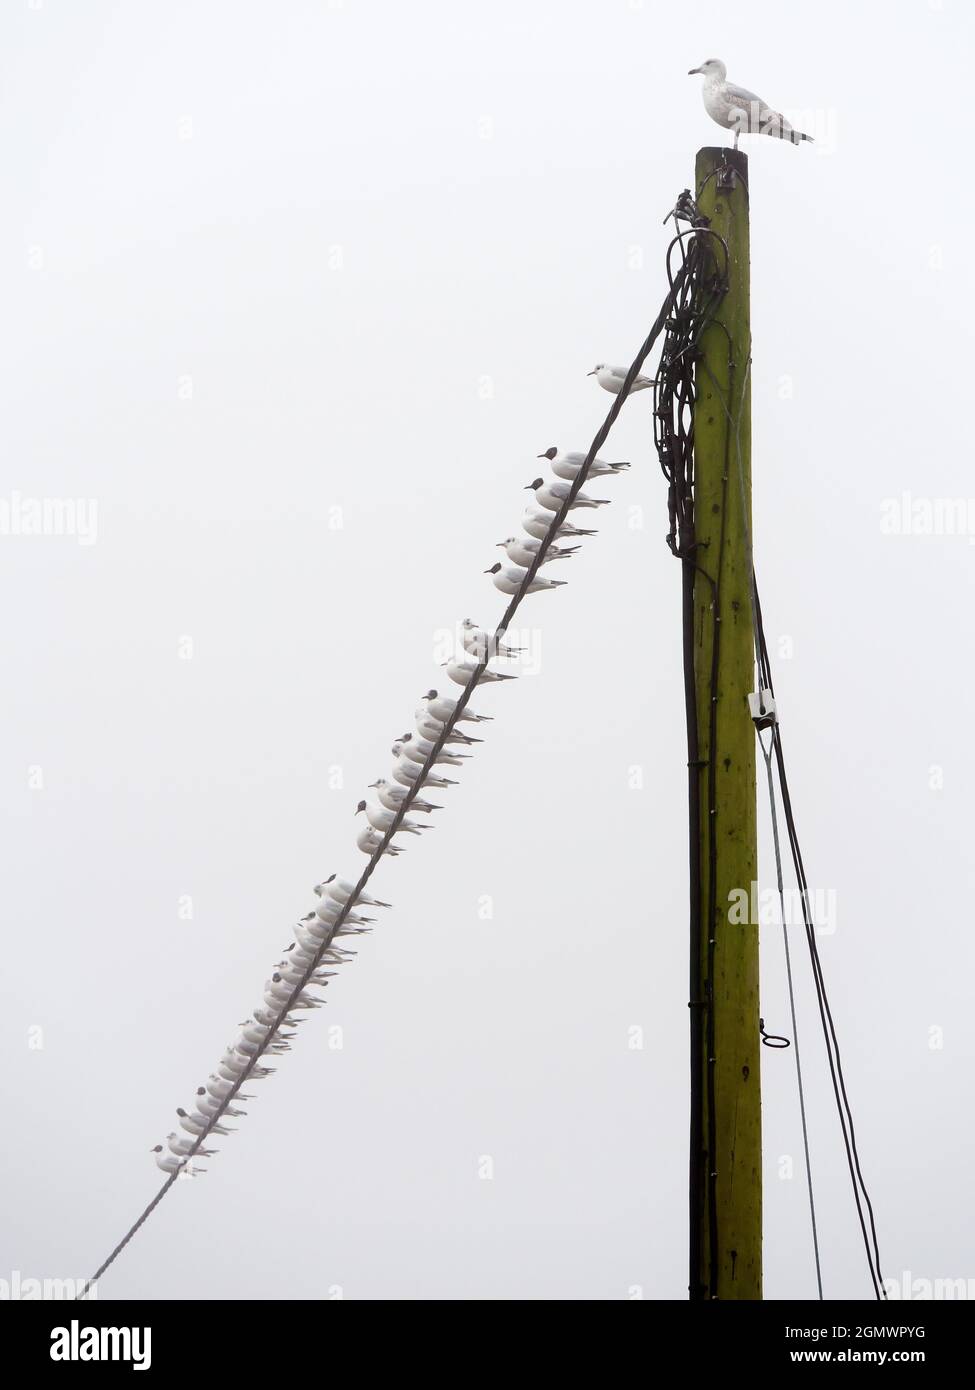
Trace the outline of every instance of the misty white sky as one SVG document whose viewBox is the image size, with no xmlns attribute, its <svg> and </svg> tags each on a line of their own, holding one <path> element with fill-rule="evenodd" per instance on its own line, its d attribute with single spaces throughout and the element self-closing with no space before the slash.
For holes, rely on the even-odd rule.
<svg viewBox="0 0 975 1390">
<path fill-rule="evenodd" d="M 629 363 L 663 297 L 664 216 L 692 177 L 696 149 L 723 141 L 687 71 L 711 56 L 817 136 L 812 147 L 751 139 L 755 550 L 810 884 L 835 898 L 835 931 L 820 938 L 888 1278 L 971 1276 L 971 1070 L 972 535 L 885 534 L 885 499 L 969 498 L 971 483 L 970 10 L 958 0 L 794 6 L 573 0 L 122 3 L 17 2 L 1 19 L 3 478 L 0 499 L 93 499 L 97 531 L 86 537 L 0 534 L 6 665 L 0 775 L 5 856 L 3 1278 L 89 1275 L 160 1185 L 151 1154 L 244 1019 L 320 876 L 361 872 L 352 811 L 439 670 L 445 632 L 466 615 L 493 626 L 505 605 L 483 572 L 517 524 L 542 449 L 587 447 L 611 401 L 584 374 L 598 361 Z M 586 1298 L 683 1298 L 686 1288 L 686 823 L 678 568 L 665 549 L 665 499 L 644 396 L 630 402 L 606 452 L 634 467 L 593 494 L 614 496 L 563 591 L 528 597 L 519 616 L 533 672 L 473 702 L 497 719 L 427 838 L 373 879 L 394 905 L 255 1102 L 203 1180 L 178 1184 L 101 1284 L 102 1297 Z M 763 1054 L 767 1297 L 814 1293 L 792 1055 Z M 827 1296 L 869 1296 L 869 1285 L 799 939 L 797 969 Z M 789 1033 L 780 928 L 764 930 L 762 1009 L 770 1032 Z M 761 881 L 773 885 L 767 817 L 762 806 Z"/>
</svg>

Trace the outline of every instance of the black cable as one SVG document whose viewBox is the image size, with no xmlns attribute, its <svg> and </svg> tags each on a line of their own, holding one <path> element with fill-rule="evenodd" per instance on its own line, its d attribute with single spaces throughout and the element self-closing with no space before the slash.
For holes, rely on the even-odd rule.
<svg viewBox="0 0 975 1390">
<path fill-rule="evenodd" d="M 593 462 L 606 439 L 683 286 L 688 271 L 682 266 L 670 281 L 668 293 L 646 339 L 633 362 L 559 510 L 553 516 L 549 529 L 511 602 L 507 606 L 491 642 L 485 645 L 485 656 L 479 660 L 436 741 L 356 885 L 302 977 L 275 1018 L 265 1038 L 185 1156 L 185 1165 L 189 1164 L 271 1044 L 280 1027 L 321 962 L 350 911 L 356 903 L 468 703 L 498 644 L 505 634 L 576 497 L 586 481 Z M 175 1183 L 179 1172 L 172 1174 L 112 1252 L 85 1284 L 77 1298 L 84 1299 L 92 1284 L 108 1269 Z"/>
<path fill-rule="evenodd" d="M 835 1024 L 829 1000 L 811 912 L 809 908 L 809 892 L 789 788 L 780 726 L 777 721 L 772 727 L 772 742 L 792 858 L 800 895 L 804 926 L 829 1068 L 859 1222 L 875 1297 L 879 1300 L 887 1298 L 881 1267 L 879 1244 L 873 1207 L 863 1176 L 856 1140 L 852 1111 L 846 1087 Z M 762 681 L 774 699 L 774 690 L 756 578 L 753 569 L 753 589 L 760 643 L 759 662 Z"/>
<path fill-rule="evenodd" d="M 696 359 L 702 333 L 716 321 L 713 314 L 728 288 L 728 247 L 709 227 L 686 189 L 670 216 L 690 224 L 690 230 L 678 230 L 665 256 L 669 281 L 674 279 L 670 263 L 676 247 L 688 277 L 671 319 L 654 385 L 654 443 L 668 485 L 669 547 L 683 566 L 682 595 L 683 657 L 688 764 L 688 825 L 690 892 L 689 1022 L 690 1026 L 689 1241 L 689 1296 L 693 1300 L 717 1296 L 719 1239 L 714 1144 L 716 1128 L 716 1048 L 713 991 L 717 905 L 716 748 L 717 687 L 720 655 L 720 591 L 727 507 L 723 502 L 712 576 L 698 562 L 694 510 L 694 419 Z M 694 591 L 697 574 L 710 585 L 714 617 L 711 667 L 709 677 L 708 759 L 700 759 L 695 672 Z M 701 771 L 707 769 L 708 902 L 705 919 L 701 899 Z M 706 1191 L 709 1256 L 707 1287 L 702 1276 L 702 1200 Z M 722 491 L 726 498 L 731 432 L 726 430 Z M 729 338 L 728 369 L 730 390 L 734 369 Z"/>
</svg>

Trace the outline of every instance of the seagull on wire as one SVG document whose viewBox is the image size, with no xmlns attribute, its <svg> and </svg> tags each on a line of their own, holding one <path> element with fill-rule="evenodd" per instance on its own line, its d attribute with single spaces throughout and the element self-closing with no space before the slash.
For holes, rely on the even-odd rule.
<svg viewBox="0 0 975 1390">
<path fill-rule="evenodd" d="M 629 369 L 611 366 L 606 364 L 597 364 L 595 368 L 586 375 L 596 377 L 598 384 L 604 389 L 615 395 L 619 395 L 622 388 Z M 656 384 L 655 379 L 638 374 L 630 388 L 630 394 L 637 391 L 650 388 Z"/>
<path fill-rule="evenodd" d="M 368 821 L 375 829 L 384 833 L 388 831 L 395 818 L 395 813 L 382 806 L 371 806 L 363 799 L 358 805 L 354 814 L 365 812 Z M 433 827 L 416 823 L 408 818 L 403 818 L 397 828 L 396 833 L 409 833 L 418 834 L 423 830 Z"/>
<path fill-rule="evenodd" d="M 492 657 L 513 658 L 524 652 L 525 648 L 509 646 L 503 642 L 495 642 L 493 636 L 480 628 L 472 619 L 465 618 L 462 623 L 462 644 L 465 650 L 477 660 L 482 660 L 489 649 Z"/>
<path fill-rule="evenodd" d="M 225 1102 L 209 1095 L 204 1087 L 199 1087 L 196 1092 L 197 1098 L 194 1105 L 198 1111 L 209 1114 L 215 1114 Z M 245 1111 L 228 1106 L 223 1112 L 228 1118 L 235 1118 L 247 1115 Z"/>
<path fill-rule="evenodd" d="M 453 714 L 457 706 L 457 701 L 447 696 L 440 696 L 437 690 L 431 688 L 420 699 L 429 702 L 428 708 L 434 718 L 444 722 Z M 479 722 L 493 722 L 493 717 L 475 713 L 468 705 L 458 717 L 458 722 L 464 721 Z"/>
<path fill-rule="evenodd" d="M 459 784 L 455 781 L 430 771 L 420 781 L 422 765 L 414 762 L 403 754 L 401 744 L 395 743 L 391 751 L 396 759 L 392 772 L 394 779 L 403 786 L 423 788 L 430 787 L 442 789 Z"/>
<path fill-rule="evenodd" d="M 185 1158 L 193 1147 L 195 1141 L 179 1136 L 174 1131 L 167 1135 L 168 1147 L 174 1155 Z M 220 1152 L 214 1149 L 208 1149 L 202 1146 L 196 1150 L 195 1156 L 208 1157 Z M 162 1145 L 156 1147 L 161 1150 Z"/>
<path fill-rule="evenodd" d="M 198 1114 L 191 1115 L 179 1107 L 176 1112 L 180 1119 L 180 1124 L 183 1129 L 195 1136 L 202 1136 L 205 1131 L 225 1135 L 234 1134 L 236 1131 L 225 1128 L 218 1124 L 210 1124 L 209 1120 Z"/>
<path fill-rule="evenodd" d="M 449 678 L 459 685 L 466 687 L 476 669 L 477 663 L 473 664 L 452 659 L 442 664 L 446 669 Z M 478 677 L 477 684 L 484 684 L 517 679 L 515 675 L 494 672 L 486 668 Z"/>
<path fill-rule="evenodd" d="M 416 761 L 425 762 L 427 757 L 432 753 L 436 742 L 421 732 L 413 734 L 405 733 L 397 740 L 402 746 L 404 753 Z M 469 759 L 471 755 L 452 750 L 445 747 L 436 757 L 435 762 L 445 761 L 454 765 L 459 765 L 460 761 Z"/>
<path fill-rule="evenodd" d="M 265 982 L 265 1001 L 270 1007 L 288 1005 L 289 1012 L 292 1008 L 318 1008 L 325 1002 L 302 988 L 293 1000 L 294 986 L 287 983 L 276 970 L 269 980 Z M 261 1046 L 248 1043 L 240 1038 L 235 1045 L 241 1052 L 256 1051 Z M 273 1042 L 270 1049 L 274 1049 Z"/>
<path fill-rule="evenodd" d="M 549 460 L 556 475 L 571 482 L 577 477 L 585 462 L 587 454 L 577 451 L 561 453 L 553 446 L 537 457 Z M 593 460 L 587 475 L 587 479 L 602 476 L 616 476 L 620 471 L 631 467 L 628 462 L 608 462 L 597 457 Z"/>
<path fill-rule="evenodd" d="M 158 1167 L 163 1171 L 169 1174 L 173 1174 L 185 1171 L 194 1176 L 206 1172 L 203 1168 L 193 1166 L 187 1167 L 186 1158 L 179 1158 L 173 1155 L 164 1154 L 163 1145 L 155 1145 L 151 1151 L 156 1155 L 155 1160 Z"/>
<path fill-rule="evenodd" d="M 433 743 L 419 735 L 403 734 L 393 746 L 399 748 L 401 754 L 421 766 L 425 763 L 434 746 Z M 463 760 L 469 759 L 470 755 L 449 752 L 445 749 L 439 752 L 434 759 L 434 763 L 444 763 L 454 766 L 460 766 Z"/>
<path fill-rule="evenodd" d="M 543 507 L 552 512 L 558 512 L 562 507 L 571 489 L 570 483 L 560 481 L 545 483 L 545 479 L 537 478 L 523 490 L 534 490 L 536 501 Z M 592 499 L 580 490 L 571 503 L 569 510 L 576 508 L 595 508 L 609 503 L 609 499 Z"/>
<path fill-rule="evenodd" d="M 390 810 L 395 811 L 401 807 L 410 793 L 405 787 L 394 785 L 382 777 L 369 786 L 376 790 L 380 801 Z M 411 803 L 410 809 L 422 813 L 428 813 L 443 808 L 417 796 Z"/>
<path fill-rule="evenodd" d="M 541 547 L 542 541 L 535 539 L 527 540 L 512 536 L 497 545 L 504 548 L 509 559 L 516 565 L 528 569 L 534 561 Z M 561 548 L 551 545 L 547 551 L 542 564 L 552 561 L 571 558 L 580 547 L 576 546 Z"/>
<path fill-rule="evenodd" d="M 554 518 L 551 512 L 530 506 L 523 515 L 521 525 L 528 534 L 539 541 L 543 540 L 549 535 Z M 596 530 L 578 528 L 566 519 L 554 533 L 555 538 L 568 537 L 586 537 L 598 534 Z"/>
<path fill-rule="evenodd" d="M 329 878 L 316 885 L 313 891 L 319 896 L 323 893 L 343 904 L 349 900 L 355 892 L 355 885 L 332 874 Z M 373 906 L 389 908 L 390 904 L 384 901 L 375 899 L 363 891 L 356 896 L 356 905 Z"/>
<path fill-rule="evenodd" d="M 301 950 L 302 954 L 299 958 L 307 964 L 313 959 L 319 958 L 319 953 L 324 943 L 325 938 L 305 933 L 296 927 L 295 932 L 296 942 Z M 320 954 L 320 963 L 336 964 L 340 963 L 337 953 L 339 948 L 330 943 Z M 289 1018 L 288 1023 L 296 1024 L 302 1021 Z"/>
<path fill-rule="evenodd" d="M 238 1081 L 243 1073 L 247 1068 L 251 1060 L 238 1053 L 233 1049 L 227 1049 L 217 1068 L 218 1074 L 225 1079 L 232 1082 Z M 248 1081 L 261 1079 L 274 1073 L 275 1068 L 258 1065 L 253 1067 L 248 1074 Z"/>
<path fill-rule="evenodd" d="M 356 842 L 358 848 L 364 853 L 371 856 L 378 850 L 382 842 L 383 836 L 378 833 L 371 827 L 366 824 L 358 835 Z M 405 852 L 402 848 L 396 846 L 391 841 L 383 852 L 393 857 Z"/>
<path fill-rule="evenodd" d="M 222 1079 L 211 1073 L 206 1084 L 206 1088 L 211 1095 L 224 1098 L 233 1090 L 233 1083 Z M 237 1091 L 236 1098 L 242 1100 L 250 1100 L 254 1097 L 251 1096 Z"/>
<path fill-rule="evenodd" d="M 347 903 L 343 904 L 324 895 L 319 901 L 314 912 L 301 919 L 314 927 L 316 920 L 327 925 L 335 921 L 344 910 L 343 922 L 352 925 L 365 925 L 372 924 L 376 919 L 365 917 L 348 907 Z"/>
<path fill-rule="evenodd" d="M 509 566 L 503 567 L 499 562 L 483 573 L 493 574 L 493 583 L 501 592 L 510 595 L 519 593 L 523 581 L 529 571 Z M 526 594 L 563 586 L 567 581 L 549 580 L 536 576 L 527 587 Z"/>
<path fill-rule="evenodd" d="M 254 1010 L 253 1016 L 258 1022 L 272 1026 L 276 1023 L 278 1014 L 277 1009 L 273 1013 L 268 1009 L 259 1007 Z M 281 1022 L 289 1027 L 296 1027 L 305 1020 L 293 1018 L 289 1014 Z M 243 1097 L 242 1093 L 238 1093 L 239 1098 L 246 1099 L 250 1097 Z"/>
<path fill-rule="evenodd" d="M 419 735 L 434 744 L 444 731 L 444 726 L 439 719 L 427 719 L 426 714 L 416 714 L 416 730 Z M 453 752 L 453 748 L 448 748 L 448 744 L 459 744 L 464 748 L 469 748 L 474 744 L 483 744 L 484 738 L 473 738 L 458 728 L 453 728 L 444 740 L 444 745 L 448 752 Z"/>
<path fill-rule="evenodd" d="M 738 148 L 739 136 L 744 133 L 764 134 L 799 144 L 804 141 L 812 142 L 812 137 L 794 129 L 782 114 L 773 110 L 755 93 L 726 81 L 727 69 L 723 61 L 711 58 L 699 67 L 689 71 L 688 75 L 702 74 L 705 79 L 702 90 L 704 105 L 709 116 L 721 127 L 735 130 L 734 149 Z"/>
</svg>

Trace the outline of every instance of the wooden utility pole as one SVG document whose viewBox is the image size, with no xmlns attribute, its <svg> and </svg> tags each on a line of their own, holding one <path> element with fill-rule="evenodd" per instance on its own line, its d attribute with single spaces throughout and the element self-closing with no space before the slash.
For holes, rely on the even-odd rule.
<svg viewBox="0 0 975 1390">
<path fill-rule="evenodd" d="M 694 515 L 697 547 L 693 596 L 695 689 L 700 763 L 699 942 L 693 942 L 691 1020 L 692 1052 L 699 1085 L 691 1085 L 698 1113 L 692 1116 L 691 1190 L 692 1298 L 759 1300 L 762 1296 L 762 1202 L 758 922 L 751 920 L 757 874 L 755 734 L 747 697 L 754 689 L 751 553 L 749 219 L 747 157 L 730 149 L 706 148 L 697 153 L 696 182 L 698 208 L 728 247 L 727 290 L 701 340 L 701 355 L 696 364 Z M 721 244 L 712 238 L 715 273 L 725 274 Z"/>
</svg>

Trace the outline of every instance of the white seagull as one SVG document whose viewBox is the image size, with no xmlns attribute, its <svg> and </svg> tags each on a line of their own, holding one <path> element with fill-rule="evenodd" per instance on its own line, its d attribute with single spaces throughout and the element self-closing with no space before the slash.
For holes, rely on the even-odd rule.
<svg viewBox="0 0 975 1390">
<path fill-rule="evenodd" d="M 399 753 L 422 767 L 434 747 L 433 743 L 419 735 L 403 734 L 393 746 L 399 749 Z M 452 766 L 458 766 L 471 755 L 454 753 L 443 749 L 435 756 L 434 763 L 445 763 Z"/>
<path fill-rule="evenodd" d="M 396 813 L 382 806 L 371 806 L 363 799 L 358 805 L 354 814 L 365 813 L 370 824 L 376 829 L 384 833 L 388 831 L 394 820 Z M 418 834 L 423 830 L 434 827 L 418 824 L 405 816 L 398 825 L 396 833 L 409 833 Z"/>
<path fill-rule="evenodd" d="M 602 388 L 615 395 L 619 395 L 622 388 L 629 369 L 611 366 L 607 364 L 599 364 L 586 375 L 596 377 L 598 383 Z M 635 379 L 630 389 L 630 394 L 637 391 L 650 388 L 656 384 L 654 379 L 639 374 Z"/>
<path fill-rule="evenodd" d="M 178 1136 L 174 1130 L 167 1135 L 167 1141 L 170 1150 L 174 1155 L 185 1158 L 193 1147 L 195 1141 Z M 209 1157 L 219 1152 L 214 1149 L 208 1149 L 201 1146 L 194 1156 Z M 159 1150 L 163 1146 L 157 1146 Z"/>
<path fill-rule="evenodd" d="M 549 460 L 556 475 L 571 482 L 575 480 L 584 465 L 587 455 L 578 451 L 570 451 L 561 453 L 553 446 L 537 457 Z M 629 462 L 608 462 L 597 457 L 593 460 L 586 479 L 603 476 L 613 476 L 630 467 Z"/>
<path fill-rule="evenodd" d="M 414 734 L 408 732 L 401 735 L 398 741 L 407 757 L 411 757 L 416 761 L 424 762 L 428 756 L 432 753 L 435 746 L 435 741 L 421 731 Z M 445 761 L 453 765 L 459 765 L 460 761 L 469 759 L 471 755 L 444 747 L 437 755 L 435 762 Z"/>
<path fill-rule="evenodd" d="M 497 545 L 505 549 L 507 557 L 516 565 L 527 569 L 532 565 L 543 543 L 537 539 L 525 539 L 511 536 Z M 580 547 L 576 546 L 561 548 L 551 545 L 548 549 L 542 563 L 546 564 L 552 561 L 571 558 Z"/>
<path fill-rule="evenodd" d="M 461 662 L 455 659 L 441 664 L 445 667 L 450 680 L 466 688 L 475 670 L 478 663 Z M 494 672 L 486 668 L 478 677 L 477 684 L 484 684 L 517 679 L 515 675 Z"/>
<path fill-rule="evenodd" d="M 447 696 L 441 696 L 436 689 L 430 689 L 420 699 L 429 702 L 428 707 L 431 714 L 438 720 L 445 721 L 450 717 L 456 709 L 458 701 Z M 479 722 L 493 722 L 493 717 L 476 713 L 467 705 L 458 717 L 458 722 L 464 721 Z"/>
<path fill-rule="evenodd" d="M 222 1079 L 211 1073 L 205 1087 L 212 1096 L 225 1097 L 233 1090 L 233 1083 Z M 251 1096 L 237 1091 L 236 1098 L 242 1100 L 250 1100 L 254 1097 Z"/>
<path fill-rule="evenodd" d="M 554 518 L 551 512 L 530 506 L 523 515 L 521 525 L 528 534 L 539 541 L 545 539 L 549 534 Z M 555 538 L 568 537 L 586 537 L 598 534 L 596 530 L 578 528 L 566 519 L 555 532 Z"/>
<path fill-rule="evenodd" d="M 347 903 L 341 903 L 324 895 L 319 901 L 314 913 L 309 913 L 302 921 L 313 925 L 316 921 L 329 925 L 336 920 L 345 911 L 344 923 L 363 925 L 372 924 L 376 919 L 365 917 L 350 908 L 346 911 Z"/>
<path fill-rule="evenodd" d="M 364 853 L 371 856 L 379 849 L 383 836 L 378 833 L 370 826 L 366 825 L 358 834 L 356 842 L 358 848 Z M 394 857 L 406 851 L 390 842 L 386 847 L 384 852 Z"/>
<path fill-rule="evenodd" d="M 504 567 L 498 562 L 484 573 L 492 574 L 494 586 L 507 595 L 518 594 L 528 571 L 510 566 Z M 536 576 L 527 587 L 526 593 L 541 591 L 563 586 L 567 581 L 549 580 Z"/>
<path fill-rule="evenodd" d="M 209 1120 L 198 1114 L 191 1115 L 179 1107 L 176 1112 L 180 1119 L 180 1124 L 183 1129 L 195 1136 L 202 1136 L 205 1131 L 225 1135 L 233 1134 L 237 1131 L 227 1129 L 218 1124 L 210 1124 Z"/>
<path fill-rule="evenodd" d="M 502 642 L 495 643 L 493 636 L 480 628 L 472 619 L 465 618 L 462 623 L 462 644 L 465 650 L 479 661 L 484 658 L 485 653 L 490 650 L 492 657 L 513 658 L 522 653 L 524 648 L 510 646 Z"/>
<path fill-rule="evenodd" d="M 445 721 L 435 720 L 424 707 L 415 717 L 417 732 L 432 744 L 444 733 Z M 458 728 L 454 727 L 446 737 L 444 741 L 445 746 L 454 743 L 469 746 L 482 743 L 482 739 L 473 737 Z"/>
<path fill-rule="evenodd" d="M 764 134 L 798 144 L 804 141 L 812 142 L 812 137 L 794 129 L 782 114 L 773 110 L 755 93 L 726 81 L 727 69 L 722 60 L 710 59 L 699 67 L 688 71 L 688 75 L 702 74 L 705 79 L 702 91 L 705 110 L 718 125 L 735 131 L 734 148 L 738 148 L 739 136 L 744 133 Z"/>
<path fill-rule="evenodd" d="M 313 891 L 319 896 L 323 893 L 343 904 L 351 898 L 355 891 L 355 885 L 333 874 L 316 886 Z M 390 904 L 384 901 L 375 899 L 365 892 L 361 892 L 356 898 L 357 905 L 374 906 L 389 908 Z"/>
<path fill-rule="evenodd" d="M 163 1171 L 171 1175 L 185 1170 L 193 1176 L 206 1172 L 203 1168 L 191 1166 L 187 1168 L 186 1159 L 177 1157 L 171 1154 L 165 1154 L 162 1144 L 154 1146 L 151 1151 L 156 1155 L 155 1160 L 158 1167 Z"/>
<path fill-rule="evenodd" d="M 418 785 L 418 789 L 429 787 L 442 789 L 458 785 L 455 779 L 449 779 L 431 771 L 427 773 L 420 784 L 421 765 L 414 762 L 403 753 L 400 744 L 396 743 L 391 750 L 396 760 L 392 770 L 392 777 L 403 786 L 408 787 Z"/>
<path fill-rule="evenodd" d="M 546 483 L 544 479 L 538 478 L 526 486 L 525 490 L 534 490 L 536 500 L 539 505 L 552 512 L 559 512 L 571 489 L 571 484 L 559 481 Z M 592 499 L 580 490 L 573 500 L 569 509 L 582 508 L 595 508 L 608 504 L 609 499 Z"/>
<path fill-rule="evenodd" d="M 215 1114 L 225 1102 L 208 1094 L 205 1087 L 199 1087 L 196 1092 L 197 1098 L 195 1105 L 197 1110 L 210 1115 Z M 245 1111 L 237 1109 L 230 1105 L 222 1112 L 229 1118 L 235 1118 L 246 1115 Z"/>
<path fill-rule="evenodd" d="M 377 795 L 384 806 L 393 811 L 399 810 L 410 793 L 406 788 L 392 784 L 383 777 L 369 786 L 377 791 Z M 417 796 L 411 803 L 410 809 L 422 813 L 429 813 L 442 808 Z"/>
</svg>

